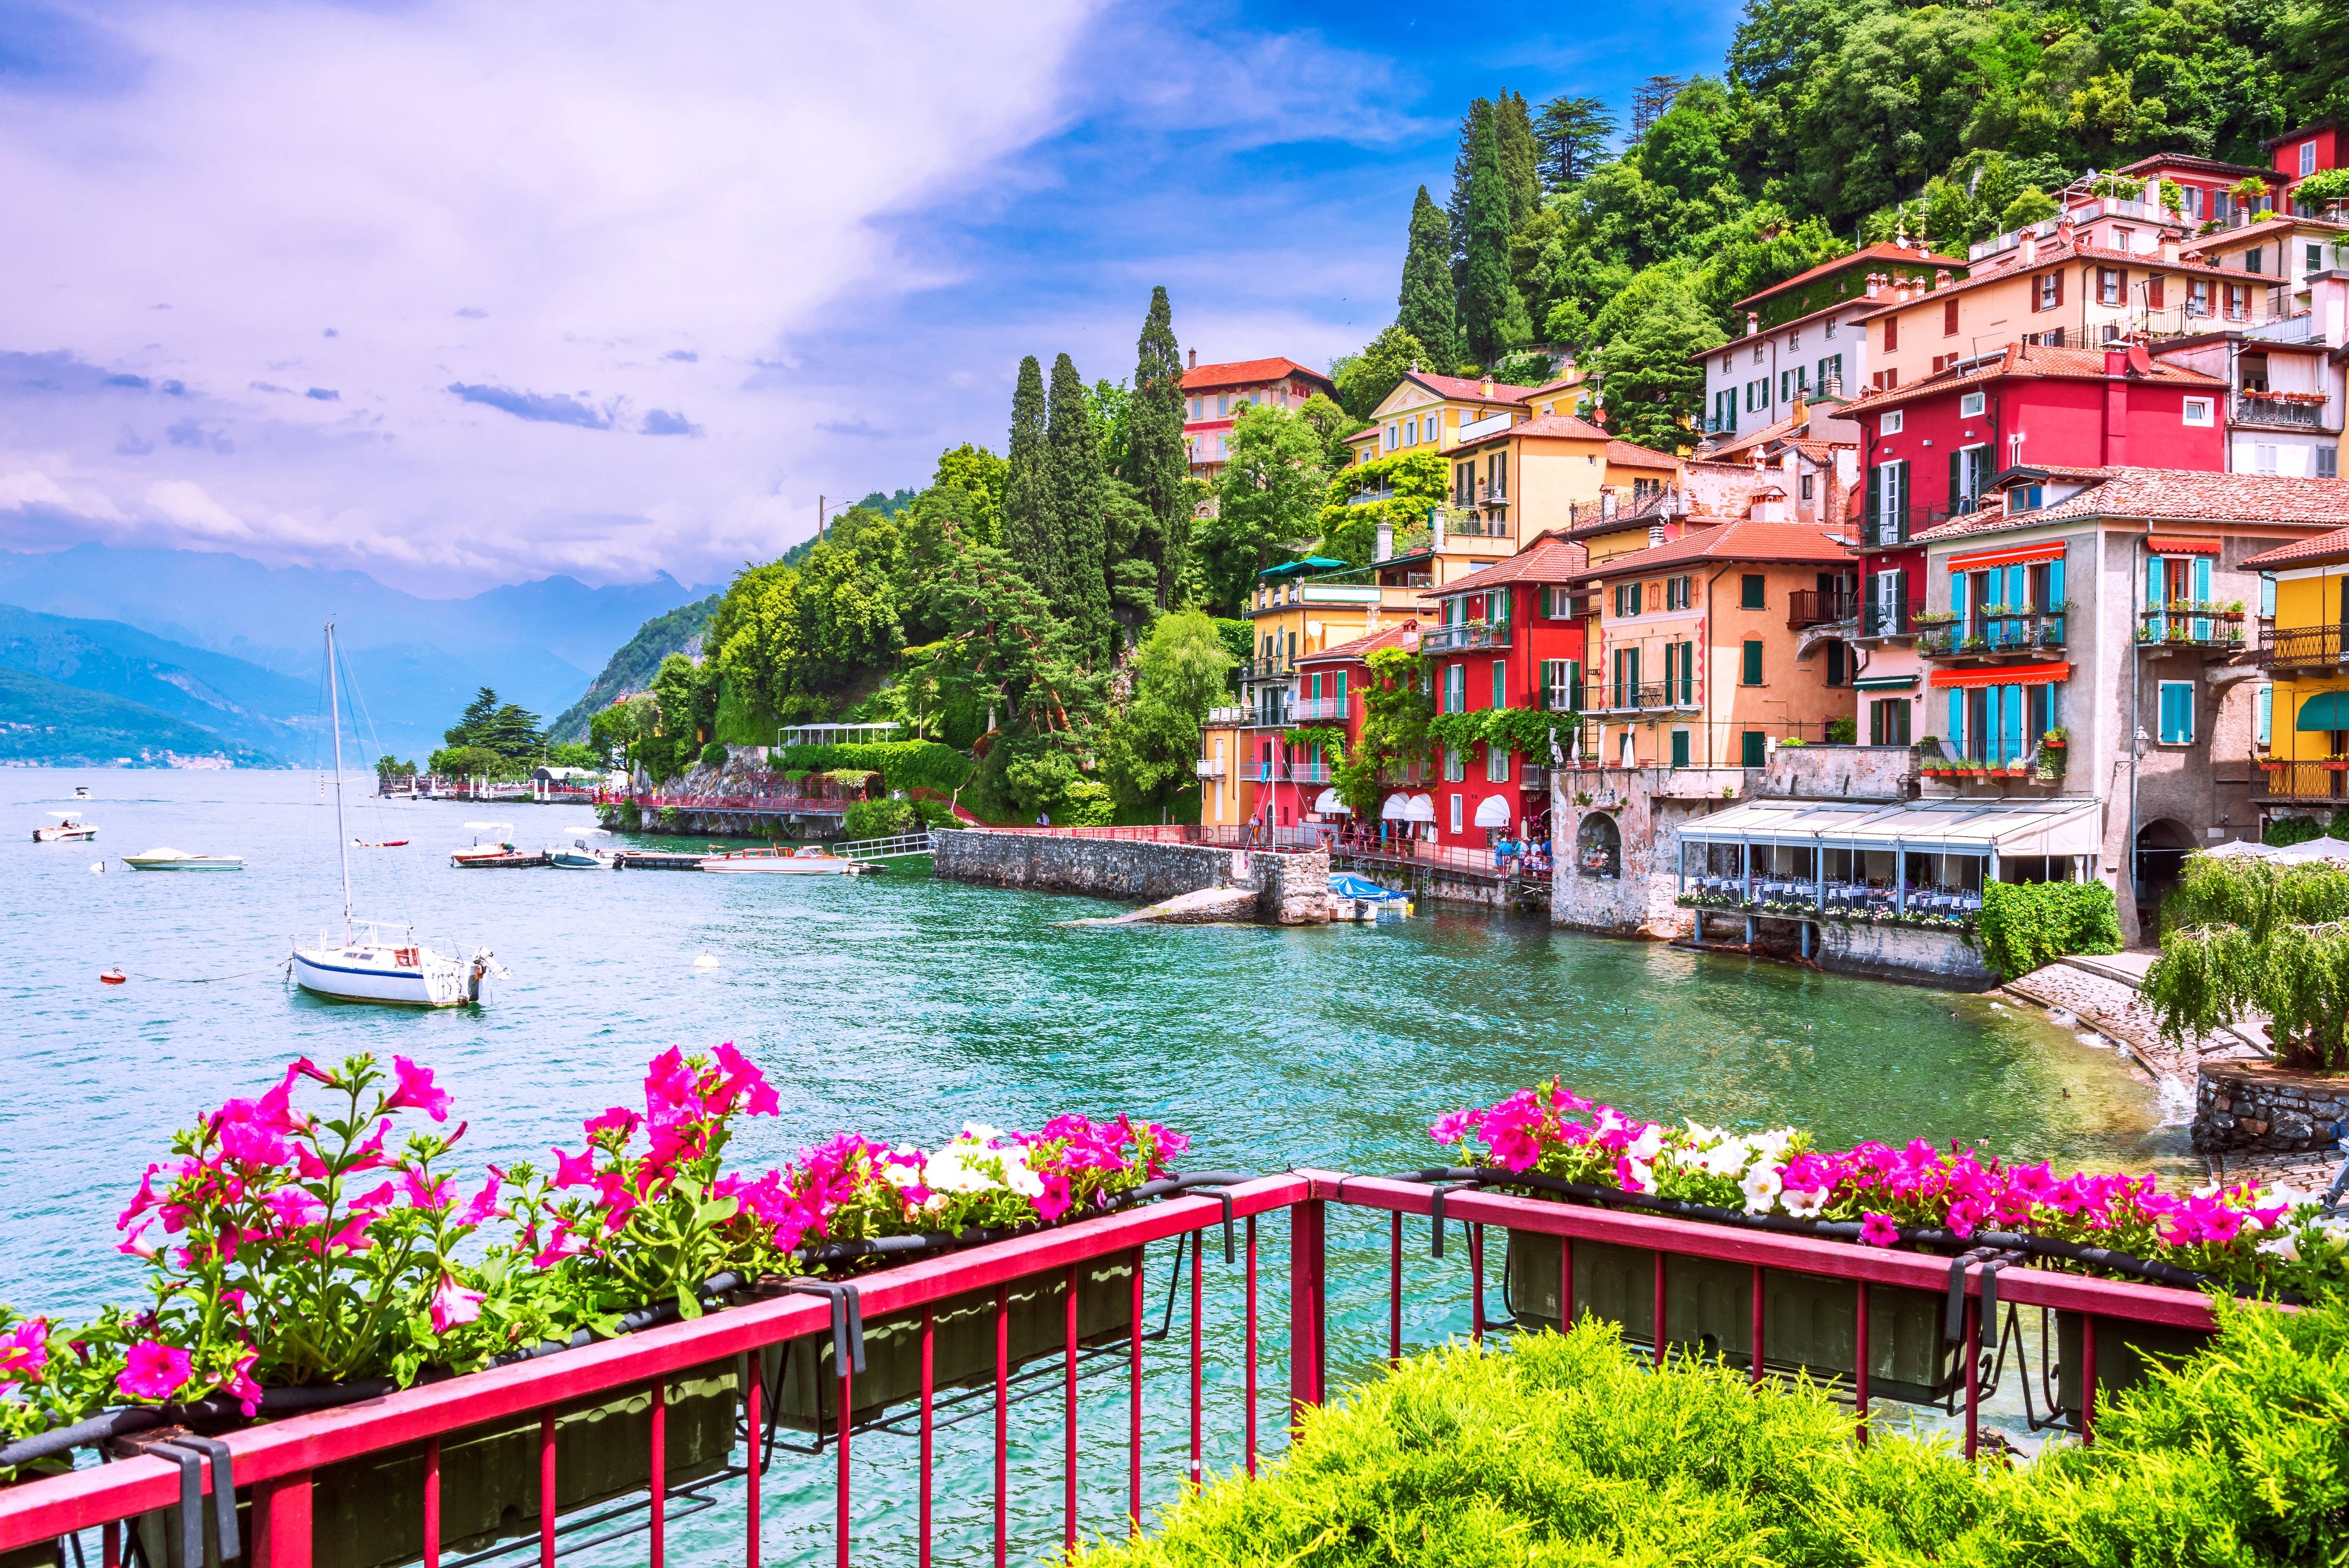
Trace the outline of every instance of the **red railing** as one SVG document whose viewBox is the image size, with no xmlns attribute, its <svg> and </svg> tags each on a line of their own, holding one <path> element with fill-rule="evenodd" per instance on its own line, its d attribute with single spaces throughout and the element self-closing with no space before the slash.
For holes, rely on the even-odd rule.
<svg viewBox="0 0 2349 1568">
<path fill-rule="evenodd" d="M 642 794 L 632 799 L 641 811 L 665 809 L 750 812 L 810 812 L 837 815 L 860 797 L 788 795 L 759 795 L 731 796 Z"/>
<path fill-rule="evenodd" d="M 1577 1241 L 1647 1250 L 1655 1259 L 1653 1359 L 1696 1347 L 1673 1341 L 1664 1311 L 1666 1259 L 1691 1258 L 1752 1267 L 1753 1377 L 1763 1379 L 1764 1269 L 1853 1283 L 1857 1292 L 1857 1373 L 1849 1387 L 1865 1441 L 1869 1402 L 1867 1292 L 1872 1285 L 1955 1295 L 1964 1303 L 1964 1427 L 1971 1455 L 1983 1396 L 1983 1297 L 2082 1315 L 2078 1431 L 2093 1441 L 2098 1322 L 2210 1331 L 2214 1314 L 2199 1293 L 1995 1264 L 1986 1286 L 1984 1253 L 1949 1258 L 1397 1179 L 1364 1178 L 1309 1170 L 1255 1180 L 868 1274 L 831 1289 L 853 1295 L 865 1317 L 921 1313 L 917 1456 L 904 1484 L 915 1492 L 917 1562 L 928 1568 L 934 1547 L 936 1409 L 933 1361 L 937 1308 L 994 1295 L 992 1546 L 999 1565 L 1010 1556 L 1009 1293 L 1021 1281 L 1068 1279 L 1061 1361 L 1061 1540 L 1072 1545 L 1079 1535 L 1079 1270 L 1092 1260 L 1131 1260 L 1131 1321 L 1123 1332 L 1126 1526 L 1139 1531 L 1144 1501 L 1143 1249 L 1172 1240 L 1190 1259 L 1185 1481 L 1204 1479 L 1205 1243 L 1227 1221 L 1245 1229 L 1244 1305 L 1237 1314 L 1245 1397 L 1240 1456 L 1251 1474 L 1260 1460 L 1257 1416 L 1262 1333 L 1257 1219 L 1279 1212 L 1288 1216 L 1285 1333 L 1291 1418 L 1329 1393 L 1328 1205 L 1388 1213 L 1384 1355 L 1404 1354 L 1405 1215 L 1427 1215 L 1466 1229 L 1471 1336 L 1479 1341 L 1498 1325 L 1486 1314 L 1486 1229 L 1560 1237 L 1560 1315 L 1572 1315 Z M 318 1514 L 314 1482 L 325 1468 L 394 1450 L 421 1451 L 421 1562 L 439 1568 L 444 1550 L 440 1501 L 442 1440 L 487 1423 L 537 1418 L 540 1497 L 557 1497 L 557 1407 L 650 1391 L 645 1560 L 659 1568 L 670 1554 L 667 1384 L 688 1371 L 814 1335 L 842 1333 L 838 1302 L 819 1294 L 781 1294 L 581 1348 L 230 1433 L 225 1439 L 233 1484 L 252 1500 L 248 1568 L 310 1568 Z M 131 1457 L 0 1490 L 0 1553 L 83 1532 L 98 1532 L 97 1557 L 111 1568 L 124 1562 L 124 1521 L 181 1503 L 184 1472 L 158 1457 Z M 738 1377 L 747 1418 L 734 1435 L 745 1460 L 721 1473 L 743 1481 L 743 1541 L 722 1554 L 755 1568 L 761 1563 L 766 1379 L 762 1362 L 760 1377 Z M 852 1419 L 832 1434 L 833 1552 L 844 1566 L 857 1543 L 851 1457 L 856 1438 L 873 1428 Z M 537 1530 L 538 1562 L 551 1566 L 558 1553 L 556 1509 L 543 1508 Z M 854 1357 L 839 1359 L 837 1411 L 855 1412 Z M 218 1483 L 209 1463 L 201 1470 L 204 1492 Z"/>
</svg>

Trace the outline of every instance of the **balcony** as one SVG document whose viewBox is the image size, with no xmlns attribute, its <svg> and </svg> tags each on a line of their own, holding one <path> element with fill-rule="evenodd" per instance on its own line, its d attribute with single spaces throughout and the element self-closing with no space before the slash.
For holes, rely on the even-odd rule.
<svg viewBox="0 0 2349 1568">
<path fill-rule="evenodd" d="M 2265 325 L 2245 331 L 2245 338 L 2269 342 L 2292 343 L 2314 341 L 2322 338 L 2322 328 L 2313 312 L 2303 311 L 2293 315 L 2276 315 Z"/>
<path fill-rule="evenodd" d="M 1349 707 L 1349 699 L 1339 697 L 1299 698 L 1289 705 L 1290 715 L 1300 722 L 1328 719 L 1345 719 Z"/>
<path fill-rule="evenodd" d="M 1464 422 L 1457 428 L 1453 443 L 1456 445 L 1478 440 L 1508 429 L 1513 422 L 1513 414 L 1508 410 L 1505 409 L 1479 418 Z"/>
<path fill-rule="evenodd" d="M 1349 497 L 1346 502 L 1348 506 L 1361 506 L 1380 503 L 1393 500 L 1396 492 L 1392 486 L 1363 489 Z"/>
<path fill-rule="evenodd" d="M 2263 781 L 2254 786 L 2254 800 L 2289 804 L 2296 802 L 2349 805 L 2349 760 L 2259 763 Z"/>
<path fill-rule="evenodd" d="M 1659 682 L 1618 686 L 1609 689 L 1611 700 L 1605 712 L 1620 713 L 1695 707 L 1692 682 Z"/>
<path fill-rule="evenodd" d="M 2230 403 L 2230 419 L 2235 423 L 2296 430 L 2338 430 L 2338 425 L 2327 420 L 2327 399 L 2322 393 L 2292 393 L 2244 390 L 2234 395 Z"/>
<path fill-rule="evenodd" d="M 1549 790 L 1551 779 L 1551 769 L 1547 766 L 1526 763 L 1520 768 L 1519 788 L 1526 792 L 1546 793 Z"/>
<path fill-rule="evenodd" d="M 1855 593 L 1848 588 L 1797 590 L 1789 594 L 1788 629 L 1798 631 L 1816 625 L 1830 624 L 1854 618 L 1857 606 Z"/>
<path fill-rule="evenodd" d="M 1299 784 L 1328 784 L 1330 779 L 1330 766 L 1324 761 L 1289 764 L 1286 770 L 1286 779 Z"/>
<path fill-rule="evenodd" d="M 1204 721 L 1204 727 L 1209 728 L 1239 727 L 1248 723 L 1251 709 L 1235 704 L 1211 707 L 1207 710 Z"/>
<path fill-rule="evenodd" d="M 1221 758 L 1201 758 L 1195 761 L 1195 775 L 1203 780 L 1224 779 L 1226 773 L 1226 762 Z"/>
<path fill-rule="evenodd" d="M 1917 651 L 1922 657 L 1942 659 L 2025 660 L 2066 645 L 2066 609 L 2048 611 L 2012 611 L 1994 606 L 1961 622 L 1917 618 Z"/>
<path fill-rule="evenodd" d="M 1911 624 L 1912 607 L 1906 600 L 1889 603 L 1869 598 L 1859 606 L 1859 636 L 1863 638 L 1910 635 L 1915 629 Z"/>
<path fill-rule="evenodd" d="M 2279 631 L 2268 630 L 2258 655 L 2260 663 L 2277 672 L 2306 671 L 2334 673 L 2349 657 L 2349 624 L 2332 624 Z"/>
<path fill-rule="evenodd" d="M 2239 608 L 2230 610 L 2208 609 L 2191 606 L 2141 611 L 2137 641 L 2140 648 L 2152 647 L 2208 650 L 2222 652 L 2240 651 L 2244 645 L 2244 612 Z"/>
<path fill-rule="evenodd" d="M 1703 433 L 1707 435 L 1733 435 L 1738 428 L 1734 415 L 1728 416 L 1712 415 L 1706 417 L 1703 425 Z"/>
<path fill-rule="evenodd" d="M 1474 508 L 1489 507 L 1506 508 L 1506 497 L 1496 495 L 1489 498 L 1481 498 L 1471 507 L 1450 505 L 1437 509 L 1437 521 L 1441 537 L 1479 537 L 1501 539 L 1508 537 L 1509 530 L 1505 518 L 1486 517 Z"/>
<path fill-rule="evenodd" d="M 1509 623 L 1468 622 L 1439 624 L 1421 631 L 1421 650 L 1423 654 L 1475 649 L 1506 648 L 1510 645 L 1511 627 Z"/>
</svg>

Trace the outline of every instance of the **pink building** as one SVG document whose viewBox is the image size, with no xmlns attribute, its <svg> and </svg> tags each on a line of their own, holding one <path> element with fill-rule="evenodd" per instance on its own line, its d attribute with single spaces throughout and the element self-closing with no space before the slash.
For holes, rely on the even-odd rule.
<svg viewBox="0 0 2349 1568">
<path fill-rule="evenodd" d="M 1192 477 L 1212 480 L 1226 459 L 1230 429 L 1240 409 L 1251 404 L 1296 408 L 1318 392 L 1335 398 L 1336 389 L 1330 377 L 1285 356 L 1201 366 L 1194 348 L 1182 384 L 1185 414 L 1185 434 Z"/>
</svg>

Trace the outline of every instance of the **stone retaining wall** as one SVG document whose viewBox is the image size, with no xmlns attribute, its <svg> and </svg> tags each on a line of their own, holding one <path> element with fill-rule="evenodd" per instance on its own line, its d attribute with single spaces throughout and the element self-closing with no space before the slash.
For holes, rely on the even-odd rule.
<svg viewBox="0 0 2349 1568">
<path fill-rule="evenodd" d="M 1257 890 L 1256 919 L 1268 924 L 1321 923 L 1331 919 L 1328 885 L 1330 864 L 1326 851 L 1288 853 L 1136 841 L 968 829 L 938 833 L 933 872 L 940 879 L 1150 903 L 1207 889 L 1230 886 Z"/>
<path fill-rule="evenodd" d="M 2192 1146 L 2199 1152 L 2261 1151 L 2306 1152 L 2328 1150 L 2349 1130 L 2349 1076 L 2324 1077 L 2291 1072 L 2264 1063 L 2204 1065 L 2198 1083 L 2196 1117 L 2191 1132 Z"/>
</svg>

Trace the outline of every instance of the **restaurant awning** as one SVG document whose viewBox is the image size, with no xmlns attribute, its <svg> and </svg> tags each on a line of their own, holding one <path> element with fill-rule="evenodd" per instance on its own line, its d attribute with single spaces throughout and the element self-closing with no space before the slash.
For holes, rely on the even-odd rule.
<svg viewBox="0 0 2349 1568">
<path fill-rule="evenodd" d="M 1341 814 L 1350 814 L 1350 810 L 1340 798 L 1335 789 L 1325 789 L 1316 799 L 1313 809 L 1315 812 L 1324 815 Z"/>
<path fill-rule="evenodd" d="M 1905 675 L 1859 677 L 1852 683 L 1856 689 L 1869 691 L 1908 690 L 1917 687 L 1919 677 L 1916 673 Z"/>
<path fill-rule="evenodd" d="M 1511 819 L 1509 805 L 1504 797 L 1496 795 L 1488 797 L 1478 804 L 1474 816 L 1474 825 L 1478 828 L 1506 828 Z"/>
<path fill-rule="evenodd" d="M 1402 820 L 1415 823 L 1433 823 L 1436 819 L 1435 810 L 1431 795 L 1423 793 L 1406 797 Z"/>
<path fill-rule="evenodd" d="M 2002 855 L 2077 855 L 2100 853 L 2102 845 L 2101 806 L 2095 801 L 2076 799 L 1910 801 L 1866 808 L 1797 801 L 1751 803 L 1692 822 L 1681 830 L 1683 841 L 1708 843 L 1762 843 L 1860 850 L 1900 850 L 1982 855 L 1994 850 Z"/>
<path fill-rule="evenodd" d="M 2294 728 L 2299 731 L 2327 731 L 2349 729 L 2349 691 L 2328 691 L 2316 694 L 2300 704 Z"/>
<path fill-rule="evenodd" d="M 1407 809 L 1410 797 L 1405 792 L 1398 791 L 1389 795 L 1384 801 L 1380 811 L 1380 820 L 1391 821 L 1404 821 L 1409 820 Z"/>
</svg>

